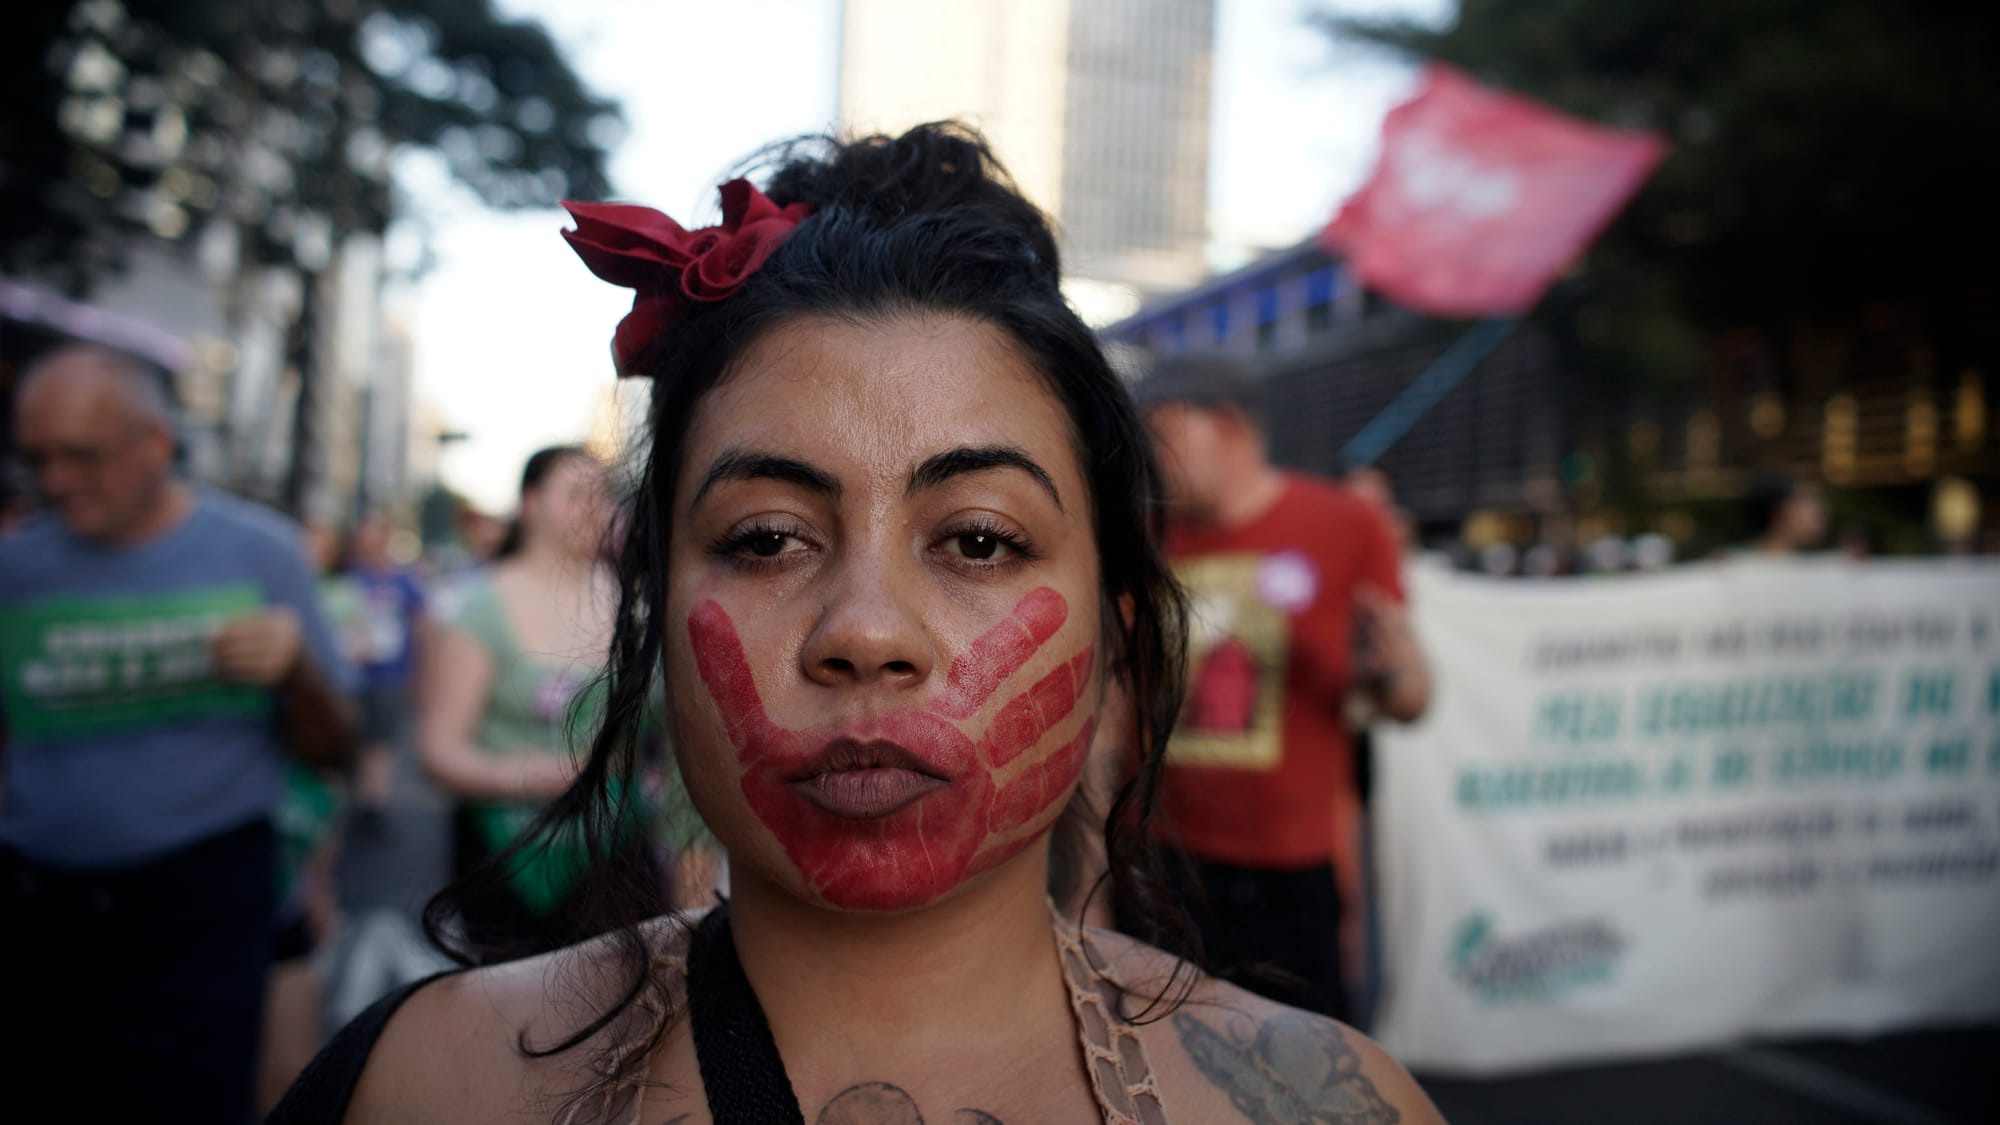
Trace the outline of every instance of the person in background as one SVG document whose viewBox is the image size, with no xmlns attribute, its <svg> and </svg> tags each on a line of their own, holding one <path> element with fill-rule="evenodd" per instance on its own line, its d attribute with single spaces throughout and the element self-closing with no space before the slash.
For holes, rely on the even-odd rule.
<svg viewBox="0 0 2000 1125">
<path fill-rule="evenodd" d="M 1865 561 L 1878 553 L 1873 537 L 1866 527 L 1858 523 L 1851 522 L 1842 526 L 1837 538 L 1838 550 L 1843 557 L 1851 561 Z"/>
<path fill-rule="evenodd" d="M 327 523 L 315 521 L 304 524 L 302 531 L 307 559 L 315 569 L 317 598 L 324 615 L 350 665 L 359 667 L 360 657 L 366 649 L 360 626 L 361 618 L 360 595 L 355 580 L 339 568 L 343 550 L 339 532 Z"/>
<path fill-rule="evenodd" d="M 493 559 L 506 539 L 508 525 L 506 521 L 467 505 L 461 509 L 458 525 L 470 559 L 474 566 L 483 565 Z"/>
<path fill-rule="evenodd" d="M 1496 577 L 1509 577 L 1517 574 L 1522 554 L 1515 545 L 1504 540 L 1498 540 L 1481 548 L 1474 557 L 1474 569 L 1483 574 Z"/>
<path fill-rule="evenodd" d="M 1674 543 L 1668 536 L 1654 531 L 1635 536 L 1629 544 L 1628 555 L 1636 571 L 1650 573 L 1667 569 L 1674 563 L 1676 550 Z"/>
<path fill-rule="evenodd" d="M 1410 511 L 1397 503 L 1391 479 L 1382 469 L 1372 466 L 1360 466 L 1350 469 L 1345 476 L 1346 483 L 1356 496 L 1369 503 L 1389 526 L 1394 534 L 1400 553 L 1406 557 L 1414 555 L 1420 547 L 1415 520 Z"/>
<path fill-rule="evenodd" d="M 657 700 L 640 735 L 641 745 L 647 748 L 648 765 L 642 777 L 642 805 L 653 814 L 652 849 L 654 861 L 659 865 L 672 909 L 694 911 L 711 906 L 729 890 L 726 859 L 717 841 L 694 806 L 680 774 L 661 705 Z"/>
<path fill-rule="evenodd" d="M 287 769 L 286 788 L 272 819 L 277 842 L 277 900 L 280 904 L 267 992 L 258 1077 L 258 1112 L 268 1112 L 324 1043 L 325 983 L 314 957 L 333 937 L 339 914 L 333 879 L 338 856 L 343 793 L 334 773 L 294 762 Z"/>
<path fill-rule="evenodd" d="M 1369 503 L 1338 484 L 1282 471 L 1270 462 L 1262 432 L 1262 386 L 1242 362 L 1220 355 L 1190 354 L 1161 360 L 1134 388 L 1158 452 L 1171 511 L 1165 550 L 1191 599 L 1188 700 L 1167 752 L 1164 810 L 1195 903 L 1205 950 L 1222 975 L 1282 1002 L 1345 1020 L 1353 1017 L 1340 938 L 1344 914 L 1361 899 L 1360 812 L 1347 715 L 1350 692 L 1365 692 L 1379 715 L 1404 722 L 1422 715 L 1430 697 L 1430 674 L 1403 612 L 1399 549 L 1389 527 Z M 1256 974 L 1265 966 L 1289 975 L 1288 981 Z"/>
<path fill-rule="evenodd" d="M 0 464 L 0 538 L 4 538 L 23 524 L 34 514 L 34 500 L 32 487 L 27 478 L 25 471 L 15 464 Z"/>
<path fill-rule="evenodd" d="M 1520 572 L 1524 577 L 1542 579 L 1553 578 L 1565 574 L 1565 565 L 1562 551 L 1551 543 L 1536 543 L 1522 554 Z"/>
<path fill-rule="evenodd" d="M 339 914 L 334 882 L 346 794 L 337 772 L 294 762 L 288 765 L 285 790 L 272 817 L 277 846 L 277 922 L 266 1002 L 258 1078 L 258 1112 L 268 1112 L 323 1044 L 326 1018 L 325 984 L 315 956 L 333 937 Z M 360 617 L 360 597 L 352 579 L 336 570 L 341 553 L 338 532 L 316 521 L 304 527 L 305 548 L 318 576 L 318 596 L 323 613 L 337 636 L 354 637 Z"/>
<path fill-rule="evenodd" d="M 1583 550 L 1586 572 L 1593 575 L 1618 574 L 1631 569 L 1631 556 L 1629 544 L 1617 535 L 1605 534 L 1590 541 Z"/>
<path fill-rule="evenodd" d="M 6 998 L 0 1053 L 14 1073 L 92 1118 L 233 1124 L 250 1114 L 277 902 L 272 824 L 291 760 L 334 767 L 351 756 L 356 728 L 343 693 L 350 679 L 316 599 L 296 528 L 272 512 L 174 477 L 175 435 L 167 389 L 133 359 L 102 348 L 71 344 L 35 362 L 17 388 L 16 441 L 45 509 L 0 545 L 0 769 L 0 995 Z"/>
<path fill-rule="evenodd" d="M 423 634 L 418 644 L 430 644 L 439 621 L 452 618 L 466 593 L 479 585 L 509 530 L 509 522 L 479 510 L 461 497 L 452 497 L 450 531 L 443 541 L 427 545 L 423 562 L 427 600 Z M 420 714 L 423 703 L 422 661 L 417 662 L 418 673 L 412 685 L 414 709 Z"/>
<path fill-rule="evenodd" d="M 1349 995 L 1352 1016 L 1358 1027 L 1371 1026 L 1383 972 L 1378 911 L 1378 873 L 1370 824 L 1375 777 L 1375 748 L 1372 736 L 1373 726 L 1379 717 L 1372 697 L 1366 692 L 1352 692 L 1348 697 L 1347 724 L 1354 763 L 1355 786 L 1362 823 L 1354 835 L 1361 858 L 1359 868 L 1360 891 L 1353 899 L 1356 909 L 1343 912 L 1341 940 L 1350 979 L 1357 983 Z M 1396 502 L 1392 479 L 1382 470 L 1372 466 L 1350 467 L 1344 481 L 1353 494 L 1369 504 L 1394 532 L 1399 554 L 1407 560 L 1417 553 L 1419 544 L 1413 516 Z"/>
<path fill-rule="evenodd" d="M 460 877 L 503 852 L 572 781 L 578 765 L 573 748 L 595 728 L 602 697 L 588 689 L 603 667 L 611 634 L 616 594 L 600 557 L 610 513 L 603 467 L 581 447 L 559 446 L 535 452 L 523 470 L 518 513 L 487 570 L 460 588 L 448 615 L 439 619 L 425 652 L 418 748 L 427 775 L 456 802 L 452 820 L 452 869 Z M 468 931 L 483 937 L 518 939 L 531 949 L 554 948 L 578 937 L 567 930 L 566 898 L 581 876 L 579 851 L 551 848 L 520 859 L 510 869 L 506 889 L 470 906 L 463 920 Z"/>
<path fill-rule="evenodd" d="M 358 629 L 362 651 L 354 658 L 362 673 L 360 699 L 365 738 L 355 773 L 354 801 L 358 824 L 379 829 L 395 775 L 396 747 L 407 731 L 418 650 L 425 632 L 426 602 L 424 590 L 414 573 L 391 560 L 389 548 L 392 528 L 379 513 L 364 514 L 349 536 L 344 570 L 358 598 Z"/>
<path fill-rule="evenodd" d="M 1756 536 L 1748 546 L 1755 552 L 1770 555 L 1790 555 L 1818 550 L 1823 547 L 1829 531 L 1829 511 L 1824 488 L 1816 481 L 1801 477 L 1779 477 L 1759 481 L 1747 496 L 1750 524 Z"/>
</svg>

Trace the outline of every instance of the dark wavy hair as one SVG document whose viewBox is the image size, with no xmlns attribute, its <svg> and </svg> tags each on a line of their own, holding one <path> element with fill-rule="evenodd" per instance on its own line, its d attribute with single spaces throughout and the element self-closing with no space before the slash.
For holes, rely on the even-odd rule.
<svg viewBox="0 0 2000 1125">
<path fill-rule="evenodd" d="M 596 460 L 580 445 L 560 445 L 542 448 L 531 455 L 525 463 L 518 493 L 523 496 L 539 488 L 551 472 L 560 465 L 572 459 Z M 502 539 L 493 552 L 493 561 L 503 560 L 519 553 L 525 543 L 525 530 L 519 512 L 508 523 Z"/>
<path fill-rule="evenodd" d="M 575 1048 L 640 1008 L 672 1013 L 638 924 L 668 909 L 652 870 L 631 844 L 641 812 L 615 794 L 637 791 L 642 721 L 662 671 L 665 561 L 674 527 L 672 507 L 688 427 L 702 398 L 730 375 L 732 362 L 761 335 L 792 318 L 812 316 L 868 321 L 917 313 L 967 317 L 1004 330 L 1064 405 L 1091 495 L 1108 668 L 1133 699 L 1135 762 L 1108 809 L 1091 810 L 1084 786 L 1058 825 L 1052 873 L 1072 879 L 1101 814 L 1112 904 L 1121 917 L 1142 917 L 1192 950 L 1192 927 L 1169 893 L 1149 838 L 1166 741 L 1182 701 L 1185 604 L 1157 546 L 1161 508 L 1150 441 L 1133 402 L 1092 333 L 1061 296 L 1059 254 L 1048 222 L 1015 188 L 981 137 L 965 127 L 943 123 L 919 126 L 898 137 L 805 138 L 768 149 L 748 170 L 769 169 L 766 192 L 778 204 L 809 203 L 814 211 L 736 293 L 721 302 L 695 302 L 655 352 L 648 436 L 623 502 L 626 530 L 616 564 L 620 601 L 608 665 L 605 714 L 576 781 L 517 848 L 534 849 L 561 832 L 583 832 L 595 860 L 581 892 L 584 930 L 618 935 L 627 972 L 615 1001 L 586 1026 L 552 1047 L 520 1047 L 537 1056 Z M 518 944 L 467 941 L 448 925 L 464 884 L 440 893 L 425 912 L 432 940 L 463 964 L 479 964 L 535 952 Z M 650 1053 L 628 1044 L 593 1061 L 599 1080 L 578 1097 L 601 1095 L 628 1081 Z M 1178 974 L 1154 1000 L 1175 1003 L 1192 983 L 1192 973 Z M 671 1013 L 635 1036 L 650 1049 L 672 1028 Z"/>
</svg>

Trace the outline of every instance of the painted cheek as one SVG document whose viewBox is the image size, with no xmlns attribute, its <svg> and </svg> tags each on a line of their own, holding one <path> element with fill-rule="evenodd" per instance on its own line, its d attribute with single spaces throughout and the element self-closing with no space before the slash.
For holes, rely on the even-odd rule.
<svg viewBox="0 0 2000 1125">
<path fill-rule="evenodd" d="M 952 661 L 944 688 L 931 707 L 939 713 L 956 720 L 967 719 L 984 707 L 1007 679 L 1020 669 L 1056 633 L 1067 618 L 1066 603 L 1059 593 L 1049 588 L 1038 588 L 1020 599 L 1010 616 L 973 642 L 965 652 Z"/>
<path fill-rule="evenodd" d="M 706 599 L 692 610 L 687 623 L 697 670 L 721 716 L 728 739 L 746 765 L 754 757 L 755 747 L 776 741 L 781 733 L 765 714 L 753 674 L 731 619 L 718 603 Z"/>
<path fill-rule="evenodd" d="M 1065 797 L 1080 776 L 1094 735 L 1094 720 L 1087 720 L 1077 735 L 1046 758 L 1032 763 L 1015 779 L 999 789 L 987 813 L 986 828 L 988 835 L 1002 835 L 1031 823 Z"/>
<path fill-rule="evenodd" d="M 981 757 L 994 767 L 1007 766 L 1023 752 L 1038 743 L 1048 730 L 1072 711 L 1094 668 L 1095 647 L 1086 650 L 1036 683 L 1026 692 L 1010 701 L 1001 709 L 981 744 Z"/>
<path fill-rule="evenodd" d="M 997 824 L 1011 823 L 1017 826 L 1028 824 L 1049 811 L 1081 774 L 1082 762 L 1087 756 L 1092 730 L 1086 730 L 1059 755 L 1049 760 L 1047 773 L 1032 780 L 1025 777 L 1003 791 L 991 822 L 996 825 L 988 835 L 990 842 L 976 855 L 965 876 L 969 878 L 992 868 L 1020 853 L 1037 840 L 1054 818 L 1050 818 L 1033 830 L 994 840 L 1001 831 Z M 1067 769 L 1067 776 L 1055 779 L 1062 769 Z"/>
<path fill-rule="evenodd" d="M 862 822 L 835 817 L 795 794 L 788 780 L 824 740 L 781 728 L 765 713 L 749 662 L 728 614 L 715 601 L 703 601 L 689 615 L 688 628 L 699 675 L 715 703 L 742 770 L 741 789 L 753 814 L 770 830 L 811 890 L 830 905 L 849 909 L 892 910 L 919 907 L 1023 850 L 1041 834 L 1031 830 L 995 843 L 994 839 L 1033 824 L 1070 791 L 1088 754 L 1094 722 L 1045 758 L 1030 762 L 1003 786 L 994 783 L 995 772 L 1018 759 L 1073 712 L 1094 667 L 1095 649 L 1086 649 L 1003 705 L 986 735 L 975 744 L 951 722 L 982 711 L 1008 677 L 1025 665 L 1066 620 L 1066 604 L 1057 592 L 1042 587 L 1023 598 L 1008 619 L 978 639 L 953 663 L 942 691 L 928 709 L 891 717 L 893 740 L 925 748 L 935 759 L 955 764 L 952 783 L 887 817 Z"/>
</svg>

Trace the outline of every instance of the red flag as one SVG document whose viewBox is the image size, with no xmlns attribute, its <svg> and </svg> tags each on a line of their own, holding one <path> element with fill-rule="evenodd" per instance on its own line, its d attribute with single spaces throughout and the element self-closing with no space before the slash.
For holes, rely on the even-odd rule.
<svg viewBox="0 0 2000 1125">
<path fill-rule="evenodd" d="M 1417 96 L 1392 111 L 1385 120 L 1381 155 L 1371 177 L 1321 234 L 1322 243 L 1350 260 L 1365 284 L 1400 304 L 1438 316 L 1465 317 L 1524 313 L 1623 205 L 1665 154 L 1665 144 L 1653 133 L 1609 130 L 1571 119 L 1530 100 L 1484 88 L 1456 70 L 1432 65 Z"/>
</svg>

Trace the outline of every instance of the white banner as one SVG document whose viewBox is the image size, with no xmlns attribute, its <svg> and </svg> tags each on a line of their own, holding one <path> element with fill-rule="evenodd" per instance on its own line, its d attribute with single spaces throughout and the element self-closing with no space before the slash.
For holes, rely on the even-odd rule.
<svg viewBox="0 0 2000 1125">
<path fill-rule="evenodd" d="M 2000 565 L 1991 560 L 1780 561 L 1746 557 L 1649 576 L 1533 581 L 1478 578 L 1420 566 L 1411 577 L 1415 624 L 1436 670 L 1437 696 L 1423 723 L 1377 732 L 1376 843 L 1386 980 L 1378 1036 L 1404 1063 L 1441 1072 L 1482 1073 L 1703 1048 L 1758 1034 L 1845 1033 L 2000 1019 Z"/>
</svg>

